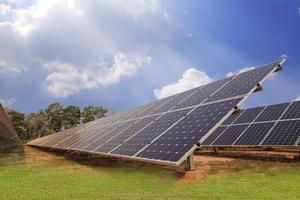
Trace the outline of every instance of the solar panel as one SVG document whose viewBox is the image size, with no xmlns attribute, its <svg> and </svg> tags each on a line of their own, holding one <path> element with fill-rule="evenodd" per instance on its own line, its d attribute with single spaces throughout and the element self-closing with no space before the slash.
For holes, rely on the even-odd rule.
<svg viewBox="0 0 300 200">
<path fill-rule="evenodd" d="M 245 110 L 233 123 L 234 124 L 250 123 L 255 120 L 262 111 L 263 111 L 264 107 L 256 107 L 258 108 L 253 108 Z"/>
<path fill-rule="evenodd" d="M 248 126 L 249 125 L 233 125 L 235 126 L 231 126 L 224 131 L 218 139 L 215 139 L 217 140 L 213 142 L 213 145 L 232 145 L 245 130 Z"/>
<path fill-rule="evenodd" d="M 19 139 L 15 130 L 12 123 L 8 117 L 5 110 L 4 109 L 0 103 L 0 137 L 2 137 L 2 138 L 12 142 L 13 143 L 15 143 L 19 141 Z"/>
<path fill-rule="evenodd" d="M 171 126 L 177 121 L 188 113 L 191 109 L 183 109 L 185 110 L 174 111 L 176 112 L 171 112 L 166 114 L 158 120 L 153 123 L 143 130 L 127 141 L 111 153 L 113 153 L 123 155 L 127 155 L 132 156 L 148 144 L 159 135 L 161 134 Z"/>
<path fill-rule="evenodd" d="M 278 145 L 282 146 L 287 145 L 296 145 L 296 143 L 299 139 L 300 135 L 300 120 L 294 120 L 292 121 L 282 121 L 278 122 L 275 126 L 271 131 L 262 144 L 263 145 Z"/>
<path fill-rule="evenodd" d="M 300 101 L 294 101 L 296 102 L 292 102 L 292 103 L 289 107 L 288 109 L 283 116 L 282 119 L 287 119 L 300 118 Z"/>
<path fill-rule="evenodd" d="M 150 124 L 154 122 L 154 120 L 160 117 L 162 115 L 154 115 L 156 116 L 151 116 L 144 118 L 141 119 L 127 129 L 124 130 L 114 137 L 107 141 L 102 145 L 101 145 L 98 143 L 97 142 L 95 146 L 98 148 L 89 148 L 91 149 L 86 148 L 83 150 L 89 150 L 97 152 L 102 152 L 107 153 L 111 151 L 120 145 L 128 139 L 146 127 Z"/>
<path fill-rule="evenodd" d="M 190 113 L 183 119 L 152 143 L 139 154 L 136 156 L 152 159 L 163 159 L 169 156 L 165 156 L 171 153 L 180 155 L 186 151 L 186 149 L 193 147 L 208 131 L 212 128 L 231 110 L 233 110 L 233 107 L 241 100 L 240 98 L 212 104 L 211 104 L 198 107 Z M 173 158 L 168 158 L 172 160 L 170 161 L 174 161 L 175 157 Z"/>
<path fill-rule="evenodd" d="M 239 111 L 241 112 L 231 114 L 222 124 L 223 125 L 229 125 L 233 123 L 244 111 L 244 110 Z"/>
<path fill-rule="evenodd" d="M 161 107 L 157 108 L 153 113 L 158 113 L 165 112 L 170 110 L 182 101 L 184 100 L 196 92 L 200 88 L 194 88 L 196 89 L 189 90 L 185 92 L 175 95 L 173 99 L 165 104 Z"/>
<path fill-rule="evenodd" d="M 258 68 L 238 74 L 237 76 L 233 78 L 233 80 L 211 97 L 205 102 L 209 102 L 227 98 L 246 94 L 255 87 L 256 83 L 257 84 L 265 78 L 271 71 L 275 69 L 279 62 L 277 62 Z"/>
<path fill-rule="evenodd" d="M 208 136 L 234 111 L 234 107 L 237 106 L 255 90 L 257 84 L 261 84 L 265 77 L 276 70 L 279 63 L 283 63 L 284 59 L 274 63 L 228 78 L 218 81 L 172 96 L 120 113 L 101 119 L 75 131 L 58 133 L 64 136 L 53 135 L 48 137 L 41 146 L 49 145 L 53 148 L 82 151 L 99 154 L 107 156 L 114 156 L 146 161 L 177 166 L 193 152 L 197 146 L 196 144 L 203 138 Z M 28 144 L 35 145 L 35 140 Z"/>
<path fill-rule="evenodd" d="M 270 121 L 279 119 L 282 114 L 286 109 L 288 107 L 289 103 L 285 103 L 283 104 L 279 104 L 267 106 L 263 111 L 258 117 L 255 121 L 257 122 L 264 121 Z"/>
<path fill-rule="evenodd" d="M 173 109 L 188 107 L 200 104 L 201 103 L 206 99 L 213 93 L 231 80 L 230 78 L 226 78 L 219 81 L 214 82 L 206 85 L 200 88 L 194 93 L 189 97 L 182 102 Z"/>
<path fill-rule="evenodd" d="M 293 102 L 271 105 L 264 107 L 252 108 L 240 111 L 242 114 L 229 116 L 227 126 L 225 122 L 220 126 L 205 139 L 202 141 L 201 145 L 208 145 L 215 146 L 213 145 L 225 146 L 229 145 L 238 146 L 293 146 L 298 144 L 300 139 L 300 124 L 298 115 L 299 103 L 300 101 L 295 101 Z M 243 125 L 249 127 L 241 133 L 241 129 L 235 127 Z M 234 143 L 231 142 L 236 139 Z M 234 122 L 230 124 L 233 120 Z"/>
<path fill-rule="evenodd" d="M 211 134 L 206 138 L 202 144 L 203 145 L 209 145 L 213 143 L 221 134 L 222 136 L 222 133 L 230 126 L 221 126 L 219 127 Z"/>
<path fill-rule="evenodd" d="M 259 145 L 262 140 L 274 125 L 276 123 L 274 122 L 270 122 L 266 123 L 262 123 L 252 124 L 250 126 L 242 135 L 234 144 L 235 145 L 248 145 L 250 146 Z"/>
</svg>

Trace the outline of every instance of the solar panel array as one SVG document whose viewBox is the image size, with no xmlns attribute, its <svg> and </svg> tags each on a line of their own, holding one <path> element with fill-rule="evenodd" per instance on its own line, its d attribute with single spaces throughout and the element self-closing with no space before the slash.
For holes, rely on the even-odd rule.
<svg viewBox="0 0 300 200">
<path fill-rule="evenodd" d="M 228 117 L 233 110 L 238 105 L 257 88 L 257 84 L 262 82 L 269 75 L 279 69 L 284 59 L 227 78 L 196 88 L 126 111 L 109 116 L 96 121 L 32 141 L 28 144 L 38 146 L 69 150 L 75 150 L 94 153 L 109 156 L 120 157 L 151 162 L 178 166 L 181 162 L 195 150 L 200 139 L 211 131 Z"/>
<path fill-rule="evenodd" d="M 15 143 L 19 141 L 19 139 L 15 130 L 12 123 L 8 117 L 4 109 L 0 103 L 0 137 L 2 142 L 6 141 L 7 142 L 11 142 Z"/>
<path fill-rule="evenodd" d="M 201 143 L 201 145 L 220 146 L 300 146 L 300 101 L 295 101 L 293 102 L 271 105 L 243 110 L 237 114 L 233 114 L 225 121 Z"/>
</svg>

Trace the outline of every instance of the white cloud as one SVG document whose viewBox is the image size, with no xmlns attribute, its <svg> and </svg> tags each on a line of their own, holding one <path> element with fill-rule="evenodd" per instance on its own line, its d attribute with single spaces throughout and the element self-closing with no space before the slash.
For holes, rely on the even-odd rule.
<svg viewBox="0 0 300 200">
<path fill-rule="evenodd" d="M 294 100 L 295 101 L 300 101 L 300 95 Z"/>
<path fill-rule="evenodd" d="M 5 4 L 1 4 L 0 2 L 0 15 L 7 15 L 10 11 L 10 6 Z"/>
<path fill-rule="evenodd" d="M 10 97 L 12 98 L 4 99 L 0 99 L 1 104 L 5 107 L 9 107 L 16 103 L 17 101 L 15 97 Z"/>
<path fill-rule="evenodd" d="M 171 16 L 163 6 L 160 0 L 119 0 L 101 1 L 93 0 L 89 1 L 73 0 L 38 0 L 29 5 L 17 4 L 15 0 L 7 0 L 0 9 L 2 13 L 9 8 L 9 12 L 5 11 L 5 17 L 0 20 L 0 73 L 7 73 L 20 74 L 21 72 L 33 70 L 37 66 L 42 66 L 49 70 L 45 80 L 51 94 L 61 97 L 65 97 L 76 93 L 81 90 L 118 83 L 125 77 L 134 76 L 139 69 L 150 62 L 149 49 L 161 43 L 165 36 L 160 30 L 169 22 Z"/>
<path fill-rule="evenodd" d="M 48 63 L 44 65 L 48 70 L 52 71 L 48 76 L 46 80 L 50 83 L 47 88 L 49 92 L 55 96 L 60 97 L 66 97 L 74 94 L 84 89 L 90 89 L 95 88 L 99 86 L 104 86 L 109 85 L 120 82 L 123 77 L 127 77 L 134 76 L 138 69 L 144 65 L 149 64 L 152 59 L 148 56 L 135 54 L 133 55 L 127 55 L 119 53 L 114 56 L 113 62 L 111 68 L 108 63 L 102 60 L 94 66 L 80 70 L 77 68 L 68 64 L 53 62 L 55 63 Z"/>
<path fill-rule="evenodd" d="M 226 76 L 227 77 L 228 77 L 241 73 L 254 69 L 256 67 L 247 67 L 243 68 L 237 71 L 227 73 Z"/>
<path fill-rule="evenodd" d="M 107 67 L 105 63 L 103 67 L 102 66 L 102 71 L 97 78 L 97 82 L 102 85 L 109 85 L 115 83 L 120 82 L 121 78 L 124 77 L 129 77 L 135 75 L 138 69 L 142 66 L 150 63 L 151 59 L 151 57 L 150 56 L 142 55 L 134 54 L 136 55 L 127 55 L 119 53 L 114 56 L 114 62 L 112 67 Z"/>
<path fill-rule="evenodd" d="M 183 73 L 182 78 L 181 78 L 175 83 L 170 84 L 162 87 L 162 88 L 154 90 L 154 93 L 157 99 L 159 99 L 176 94 L 193 88 L 203 85 L 207 84 L 213 81 L 213 78 L 209 77 L 206 73 L 198 70 L 194 68 L 189 68 Z"/>
</svg>

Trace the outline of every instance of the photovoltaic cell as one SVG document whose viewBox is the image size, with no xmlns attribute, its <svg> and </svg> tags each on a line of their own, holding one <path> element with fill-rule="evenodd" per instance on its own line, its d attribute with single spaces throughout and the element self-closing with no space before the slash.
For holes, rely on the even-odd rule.
<svg viewBox="0 0 300 200">
<path fill-rule="evenodd" d="M 228 84 L 211 97 L 205 102 L 210 102 L 235 96 L 242 95 L 246 94 L 254 88 L 255 88 L 256 84 L 260 83 L 271 71 L 275 69 L 279 62 L 274 62 L 276 63 L 269 64 L 262 67 L 256 68 L 252 70 L 244 72 L 239 74 Z"/>
<path fill-rule="evenodd" d="M 185 108 L 183 107 L 188 107 L 200 104 L 202 102 L 206 99 L 217 90 L 225 84 L 229 82 L 231 79 L 229 78 L 225 78 L 227 79 L 220 80 L 206 85 L 198 89 L 196 93 L 193 94 L 182 102 L 175 108 L 173 109 Z"/>
<path fill-rule="evenodd" d="M 238 113 L 234 113 L 229 116 L 222 124 L 223 125 L 229 125 L 233 123 L 244 111 L 245 110 L 242 110 Z"/>
<path fill-rule="evenodd" d="M 207 139 L 202 142 L 202 145 L 225 145 L 248 146 L 256 146 L 263 145 L 276 146 L 297 145 L 299 140 L 298 132 L 300 124 L 298 121 L 299 102 L 295 102 L 270 105 L 265 107 L 252 108 L 241 111 L 241 114 L 234 116 L 232 115 L 223 122 Z M 230 143 L 235 138 L 238 131 L 230 131 L 231 127 L 235 127 L 237 125 L 249 125 L 247 129 L 240 135 L 238 137 L 235 143 L 231 144 Z M 231 141 L 229 142 L 221 142 L 221 140 L 224 140 L 223 137 L 227 137 L 228 134 L 233 139 L 227 139 Z M 223 135 L 220 137 L 213 143 L 211 142 L 221 134 Z M 222 133 L 225 127 L 230 127 L 227 129 Z M 232 125 L 230 123 L 233 121 Z"/>
<path fill-rule="evenodd" d="M 111 151 L 123 143 L 132 136 L 140 131 L 151 123 L 156 119 L 162 115 L 154 115 L 156 116 L 152 116 L 146 117 L 141 119 L 131 126 L 123 131 L 113 138 L 105 143 L 101 146 L 94 150 L 96 152 L 102 152 L 107 153 Z"/>
<path fill-rule="evenodd" d="M 231 126 L 223 132 L 221 136 L 215 141 L 214 140 L 213 145 L 232 145 L 235 141 L 243 132 L 248 126 L 249 125 L 233 125 L 235 126 Z"/>
<path fill-rule="evenodd" d="M 283 119 L 287 119 L 300 118 L 300 101 L 294 101 L 296 102 L 292 102 L 292 103 L 288 109 L 285 113 L 283 117 L 281 118 Z"/>
<path fill-rule="evenodd" d="M 165 104 L 161 107 L 160 107 L 153 112 L 154 113 L 158 113 L 165 112 L 170 110 L 174 107 L 179 103 L 190 96 L 191 95 L 196 92 L 199 88 L 194 89 L 190 90 L 187 91 L 174 96 L 174 98 L 170 101 Z"/>
<path fill-rule="evenodd" d="M 83 142 L 75 147 L 72 148 L 77 149 L 87 150 L 91 151 L 95 149 L 106 142 L 108 140 L 109 140 L 118 134 L 125 129 L 126 129 L 134 124 L 137 120 L 136 118 L 136 120 L 132 120 L 128 121 L 125 122 L 113 129 L 109 131 L 108 131 L 101 135 L 97 135 L 94 137 L 84 142 Z"/>
<path fill-rule="evenodd" d="M 262 144 L 263 145 L 273 145 L 271 146 L 280 145 L 295 145 L 300 136 L 300 120 L 293 120 L 291 121 L 281 121 L 276 124 Z"/>
<path fill-rule="evenodd" d="M 254 121 L 257 116 L 261 113 L 264 108 L 265 107 L 258 107 L 256 108 L 251 108 L 244 111 L 233 123 L 233 124 L 250 123 Z"/>
<path fill-rule="evenodd" d="M 219 137 L 225 130 L 228 126 L 221 126 L 219 127 L 204 140 L 205 141 L 200 144 L 202 145 L 209 145 Z"/>
<path fill-rule="evenodd" d="M 262 123 L 252 124 L 235 143 L 234 145 L 259 145 L 262 140 L 274 125 L 276 123 L 274 122 L 270 122 L 266 123 Z"/>
<path fill-rule="evenodd" d="M 267 106 L 263 111 L 258 117 L 255 121 L 258 122 L 263 121 L 267 121 L 278 120 L 283 113 L 286 109 L 289 104 L 290 103 L 282 103 L 284 104 L 279 104 Z"/>
<path fill-rule="evenodd" d="M 152 159 L 164 159 L 170 155 L 174 155 L 174 157 L 168 157 L 172 161 L 187 150 L 192 148 L 197 142 L 229 112 L 242 99 L 235 99 L 212 104 L 200 106 L 187 115 L 184 119 L 179 122 L 169 130 L 152 143 L 140 153 L 136 156 Z"/>
<path fill-rule="evenodd" d="M 154 139 L 159 135 L 163 133 L 166 130 L 172 125 L 189 112 L 192 109 L 183 109 L 185 110 L 181 110 L 173 112 L 168 113 L 163 116 L 158 120 L 151 124 L 133 137 L 127 141 L 111 153 L 123 155 L 127 155 L 131 156 L 135 154 L 140 150 L 147 145 Z"/>
<path fill-rule="evenodd" d="M 96 135 L 98 136 L 105 133 L 106 132 L 116 127 L 111 124 L 106 124 L 102 125 L 101 123 L 97 122 L 91 124 L 85 128 L 77 132 L 69 137 L 65 139 L 53 146 L 53 147 L 60 148 L 70 148 L 78 144 L 95 136 Z M 120 124 L 122 123 L 117 123 L 116 126 Z"/>
</svg>

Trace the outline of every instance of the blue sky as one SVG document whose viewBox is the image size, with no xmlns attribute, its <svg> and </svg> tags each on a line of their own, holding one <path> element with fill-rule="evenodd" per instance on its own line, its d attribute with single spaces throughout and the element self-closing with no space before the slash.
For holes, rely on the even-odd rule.
<svg viewBox="0 0 300 200">
<path fill-rule="evenodd" d="M 5 105 L 26 113 L 36 111 L 53 102 L 59 102 L 65 105 L 100 105 L 119 111 L 155 100 L 157 98 L 172 94 L 215 80 L 223 78 L 230 72 L 234 72 L 247 67 L 255 66 L 274 61 L 284 54 L 288 56 L 284 70 L 263 85 L 263 92 L 255 93 L 247 101 L 244 107 L 249 107 L 295 100 L 300 96 L 300 1 L 266 0 L 243 1 L 239 0 L 200 0 L 181 1 L 167 0 L 141 0 L 81 1 L 77 0 L 27 1 L 0 0 L 0 99 Z"/>
</svg>

